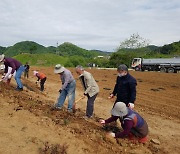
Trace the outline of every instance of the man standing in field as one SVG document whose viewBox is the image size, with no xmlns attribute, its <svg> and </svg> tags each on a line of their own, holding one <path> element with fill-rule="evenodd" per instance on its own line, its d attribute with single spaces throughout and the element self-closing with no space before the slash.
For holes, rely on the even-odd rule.
<svg viewBox="0 0 180 154">
<path fill-rule="evenodd" d="M 29 71 L 30 67 L 27 61 L 26 64 L 23 66 L 25 67 L 24 78 L 27 78 L 28 80 L 29 76 Z"/>
<path fill-rule="evenodd" d="M 58 100 L 57 104 L 55 106 L 56 109 L 62 109 L 63 106 L 66 98 L 68 95 L 68 112 L 72 112 L 74 110 L 72 110 L 74 103 L 75 99 L 75 95 L 76 83 L 74 77 L 73 77 L 71 72 L 70 71 L 59 64 L 58 63 L 55 67 L 54 72 L 55 74 L 59 74 L 62 82 L 62 86 L 60 90 L 59 91 L 60 94 Z"/>
<path fill-rule="evenodd" d="M 116 102 L 124 102 L 126 105 L 127 106 L 131 108 L 134 108 L 134 103 L 136 99 L 136 87 L 137 83 L 135 78 L 130 75 L 128 71 L 128 67 L 126 65 L 122 64 L 123 65 L 119 65 L 117 69 L 118 73 L 118 75 L 114 89 L 113 93 L 111 94 L 109 98 L 112 98 L 117 95 L 117 97 L 115 103 L 116 105 Z"/>
<path fill-rule="evenodd" d="M 8 58 L 4 56 L 4 54 L 0 55 L 0 62 L 4 62 L 5 68 L 4 74 L 5 73 L 9 72 L 8 71 L 8 67 L 11 67 L 12 69 L 11 74 L 9 76 L 10 79 L 13 75 L 16 70 L 16 72 L 15 78 L 17 85 L 17 86 L 16 90 L 19 91 L 23 91 L 23 85 L 21 81 L 21 76 L 24 71 L 25 71 L 25 67 L 18 61 L 12 58 Z"/>
<path fill-rule="evenodd" d="M 94 102 L 99 92 L 99 88 L 95 80 L 91 74 L 89 72 L 85 71 L 83 67 L 79 65 L 76 67 L 76 71 L 79 76 L 80 74 L 79 78 L 81 82 L 85 92 L 84 93 L 85 97 L 86 95 L 88 99 L 87 101 L 86 114 L 85 118 L 88 119 L 86 118 L 91 118 L 93 116 L 94 106 Z"/>
</svg>

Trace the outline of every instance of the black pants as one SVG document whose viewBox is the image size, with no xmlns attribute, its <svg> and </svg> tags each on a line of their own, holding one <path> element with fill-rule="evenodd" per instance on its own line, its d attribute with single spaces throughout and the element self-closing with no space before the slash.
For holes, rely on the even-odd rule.
<svg viewBox="0 0 180 154">
<path fill-rule="evenodd" d="M 86 115 L 87 117 L 91 117 L 93 115 L 94 107 L 94 102 L 98 94 L 95 95 L 91 97 L 89 95 L 86 97 L 88 97 L 86 111 Z"/>
<path fill-rule="evenodd" d="M 42 79 L 41 78 L 40 85 L 40 90 L 43 91 L 44 91 L 44 85 L 46 81 L 46 77 Z"/>
<path fill-rule="evenodd" d="M 24 73 L 24 78 L 27 78 L 25 77 L 29 78 L 29 71 L 24 70 L 26 71 Z"/>
</svg>

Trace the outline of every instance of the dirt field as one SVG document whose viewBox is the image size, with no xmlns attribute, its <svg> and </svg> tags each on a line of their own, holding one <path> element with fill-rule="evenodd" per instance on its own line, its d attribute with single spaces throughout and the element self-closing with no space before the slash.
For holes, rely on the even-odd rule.
<svg viewBox="0 0 180 154">
<path fill-rule="evenodd" d="M 114 101 L 107 98 L 113 90 L 116 78 L 116 71 L 112 70 L 99 70 L 93 69 L 89 70 L 97 81 L 100 88 L 100 93 L 95 104 L 95 119 L 86 122 L 82 117 L 85 113 L 86 99 L 78 102 L 77 107 L 79 108 L 75 114 L 70 114 L 65 111 L 55 111 L 50 109 L 53 104 L 56 101 L 61 84 L 58 75 L 53 74 L 53 68 L 46 68 L 42 67 L 36 68 L 35 67 L 30 70 L 36 69 L 47 74 L 47 81 L 45 85 L 45 92 L 41 93 L 35 84 L 36 78 L 33 77 L 31 72 L 29 80 L 23 80 L 25 87 L 23 92 L 18 92 L 14 91 L 15 85 L 14 80 L 9 87 L 3 83 L 0 83 L 0 121 L 1 125 L 0 130 L 0 153 L 16 153 L 20 154 L 29 153 L 35 154 L 40 153 L 55 153 L 59 150 L 59 153 L 77 154 L 94 153 L 100 154 L 113 153 L 129 153 L 133 154 L 156 153 L 164 154 L 168 153 L 179 154 L 180 152 L 180 88 L 180 74 L 170 74 L 154 72 L 130 72 L 137 80 L 138 84 L 137 89 L 137 99 L 135 105 L 135 110 L 139 112 L 147 121 L 150 129 L 149 138 L 149 142 L 145 144 L 133 143 L 125 139 L 110 139 L 106 137 L 107 130 L 103 129 L 97 122 L 99 118 L 108 118 Z M 83 93 L 79 80 L 76 80 L 77 84 L 76 99 L 80 98 Z M 157 139 L 160 143 L 156 144 L 151 141 L 153 139 Z M 78 78 L 73 68 L 71 70 L 75 78 Z M 66 101 L 65 106 L 68 105 Z"/>
</svg>

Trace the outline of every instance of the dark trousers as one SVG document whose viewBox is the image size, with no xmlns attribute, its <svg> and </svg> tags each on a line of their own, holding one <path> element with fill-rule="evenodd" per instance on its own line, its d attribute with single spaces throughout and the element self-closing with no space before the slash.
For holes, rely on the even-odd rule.
<svg viewBox="0 0 180 154">
<path fill-rule="evenodd" d="M 94 107 L 94 102 L 98 94 L 95 95 L 91 97 L 88 95 L 86 96 L 88 97 L 86 111 L 86 115 L 87 117 L 91 117 L 93 115 Z"/>
<path fill-rule="evenodd" d="M 24 78 L 29 78 L 29 71 L 27 71 L 25 70 L 24 74 Z"/>
<path fill-rule="evenodd" d="M 40 85 L 40 90 L 43 91 L 44 91 L 44 85 L 46 81 L 46 77 L 42 79 L 41 78 Z"/>
</svg>

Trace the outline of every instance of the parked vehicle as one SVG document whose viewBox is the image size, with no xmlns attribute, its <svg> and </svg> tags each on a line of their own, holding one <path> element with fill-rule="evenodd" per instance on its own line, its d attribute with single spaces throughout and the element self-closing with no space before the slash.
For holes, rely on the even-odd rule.
<svg viewBox="0 0 180 154">
<path fill-rule="evenodd" d="M 157 71 L 171 73 L 177 73 L 177 71 L 180 71 L 180 58 L 158 58 L 150 59 L 138 58 L 134 58 L 132 62 L 132 66 L 131 67 L 137 71 L 146 71 L 144 70 L 153 71 Z"/>
</svg>

